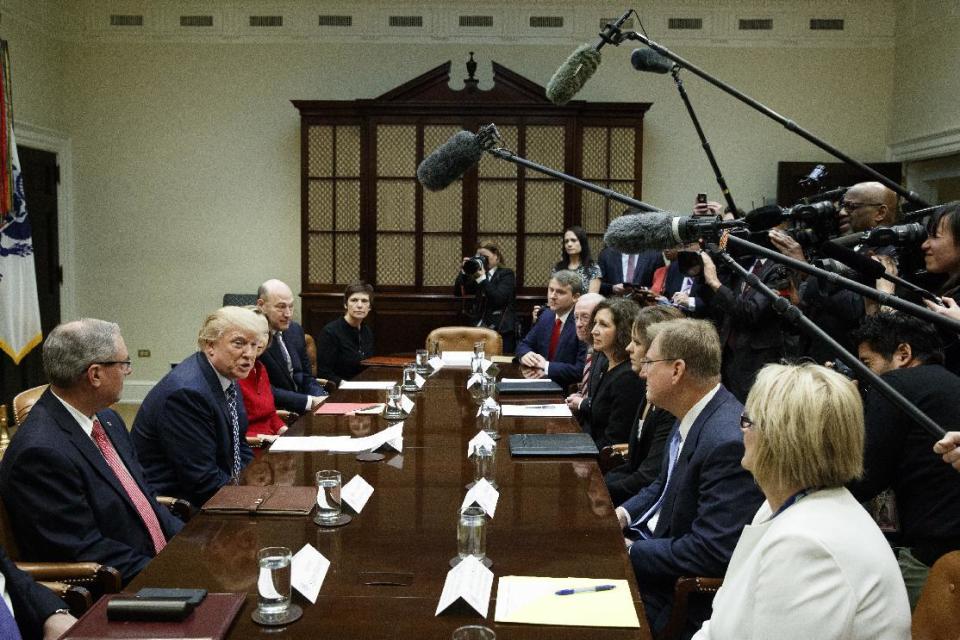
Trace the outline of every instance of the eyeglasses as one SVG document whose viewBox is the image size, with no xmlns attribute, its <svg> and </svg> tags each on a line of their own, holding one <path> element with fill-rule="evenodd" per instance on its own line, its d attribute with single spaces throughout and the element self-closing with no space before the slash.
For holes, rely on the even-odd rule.
<svg viewBox="0 0 960 640">
<path fill-rule="evenodd" d="M 746 430 L 751 430 L 754 428 L 755 424 L 746 412 L 742 412 L 740 419 L 740 425 L 741 429 Z"/>
<path fill-rule="evenodd" d="M 841 209 L 844 209 L 848 211 L 853 211 L 860 208 L 870 206 L 880 206 L 884 203 L 861 203 L 842 200 L 840 204 Z"/>
<path fill-rule="evenodd" d="M 117 365 L 121 365 L 121 369 L 123 373 L 128 373 L 132 371 L 132 360 L 125 360 L 123 361 L 104 361 L 94 362 L 90 364 L 93 365 L 110 366 Z"/>
<path fill-rule="evenodd" d="M 644 358 L 639 361 L 640 367 L 642 369 L 653 363 L 665 361 L 672 361 L 678 358 L 668 358 L 652 359 L 648 359 Z"/>
</svg>

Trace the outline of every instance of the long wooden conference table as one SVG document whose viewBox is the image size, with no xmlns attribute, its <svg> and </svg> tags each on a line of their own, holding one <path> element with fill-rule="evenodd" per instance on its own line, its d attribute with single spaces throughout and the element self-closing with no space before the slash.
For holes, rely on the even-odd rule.
<svg viewBox="0 0 960 640">
<path fill-rule="evenodd" d="M 358 462 L 355 454 L 307 453 L 272 453 L 262 449 L 244 472 L 242 484 L 313 486 L 317 469 L 340 469 L 344 483 L 358 473 L 376 489 L 369 501 L 349 525 L 334 529 L 319 528 L 308 516 L 262 516 L 198 514 L 186 526 L 127 588 L 130 593 L 149 586 L 205 588 L 210 592 L 247 592 L 247 599 L 228 637 L 340 638 L 344 639 L 449 638 L 454 629 L 465 624 L 483 624 L 495 630 L 498 639 L 647 639 L 651 637 L 615 514 L 595 460 L 584 458 L 511 458 L 507 441 L 510 433 L 574 432 L 580 428 L 571 418 L 501 418 L 495 473 L 500 495 L 494 519 L 488 520 L 487 551 L 495 578 L 486 620 L 462 602 L 436 617 L 435 613 L 451 559 L 457 552 L 456 531 L 459 508 L 475 470 L 466 455 L 468 441 L 477 434 L 476 415 L 478 406 L 466 388 L 467 370 L 444 368 L 429 378 L 421 392 L 410 395 L 417 404 L 404 423 L 403 453 L 388 453 L 381 462 Z M 506 575 L 627 579 L 640 624 L 640 629 L 502 624 L 494 622 L 496 578 Z M 295 552 L 308 542 L 332 562 L 315 605 L 294 592 L 293 600 L 304 610 L 302 619 L 282 628 L 259 627 L 249 616 L 256 606 L 257 550 L 269 546 L 286 546 Z M 289 435 L 370 435 L 388 426 L 382 416 L 306 416 L 292 426 Z M 328 402 L 383 402 L 383 391 L 337 390 Z M 365 370 L 358 380 L 399 380 L 401 368 L 376 367 Z M 403 574 L 409 586 L 375 585 L 379 574 Z M 500 397 L 501 403 L 561 402 L 560 396 L 528 398 Z M 505 375 L 518 375 L 508 364 Z"/>
</svg>

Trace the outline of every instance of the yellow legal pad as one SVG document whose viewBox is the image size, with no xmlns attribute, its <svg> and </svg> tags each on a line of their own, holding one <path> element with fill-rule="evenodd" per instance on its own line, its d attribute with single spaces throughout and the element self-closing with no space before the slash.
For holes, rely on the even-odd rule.
<svg viewBox="0 0 960 640">
<path fill-rule="evenodd" d="M 502 364 L 509 364 L 513 362 L 513 356 L 507 355 L 493 355 L 488 357 L 493 363 Z"/>
<path fill-rule="evenodd" d="M 502 576 L 498 580 L 495 615 L 495 622 L 575 626 L 618 627 L 639 628 L 639 622 L 627 581 L 583 578 L 555 578 L 524 576 Z M 616 586 L 611 590 L 559 596 L 554 593 L 560 589 L 589 587 L 607 584 Z"/>
</svg>

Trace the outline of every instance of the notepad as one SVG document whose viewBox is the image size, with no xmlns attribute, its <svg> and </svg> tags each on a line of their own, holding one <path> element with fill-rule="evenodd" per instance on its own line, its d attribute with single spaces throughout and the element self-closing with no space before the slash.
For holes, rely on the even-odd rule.
<svg viewBox="0 0 960 640">
<path fill-rule="evenodd" d="M 639 621 L 627 580 L 619 580 L 584 578 L 559 578 L 520 576 L 501 576 L 498 581 L 495 614 L 495 622 L 554 625 L 639 628 Z M 556 590 L 588 587 L 602 584 L 615 585 L 614 589 L 597 592 L 590 592 L 561 596 L 556 595 Z"/>
</svg>

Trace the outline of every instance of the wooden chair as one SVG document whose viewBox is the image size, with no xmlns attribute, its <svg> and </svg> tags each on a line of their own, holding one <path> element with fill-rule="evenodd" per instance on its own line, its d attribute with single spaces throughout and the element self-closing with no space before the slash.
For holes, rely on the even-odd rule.
<svg viewBox="0 0 960 640">
<path fill-rule="evenodd" d="M 330 392 L 336 389 L 337 385 L 332 381 L 322 378 L 317 378 L 317 347 L 314 339 L 310 334 L 305 333 L 305 340 L 306 350 L 310 364 L 310 374 L 315 377 L 320 385 Z"/>
<path fill-rule="evenodd" d="M 82 615 L 93 603 L 94 599 L 106 593 L 119 593 L 121 588 L 121 575 L 115 568 L 93 562 L 28 562 L 18 561 L 20 556 L 9 519 L 2 501 L 0 501 L 0 543 L 18 568 L 28 573 L 36 580 L 49 588 L 66 601 L 72 614 L 76 616 Z"/>
<path fill-rule="evenodd" d="M 496 331 L 483 327 L 457 326 L 447 326 L 435 329 L 426 337 L 426 348 L 430 351 L 433 345 L 439 343 L 441 350 L 446 351 L 471 351 L 475 342 L 485 340 L 485 356 L 502 355 L 503 342 L 501 337 Z"/>
<path fill-rule="evenodd" d="M 13 405 L 15 425 L 19 427 L 23 422 L 34 405 L 49 385 L 42 385 L 25 390 L 14 397 Z"/>
<path fill-rule="evenodd" d="M 723 583 L 723 578 L 689 577 L 679 577 L 675 584 L 673 604 L 668 622 L 657 636 L 655 640 L 673 640 L 681 637 L 685 629 L 689 602 L 692 595 L 706 595 L 712 598 Z"/>
<path fill-rule="evenodd" d="M 955 640 L 960 634 L 960 572 L 960 551 L 954 551 L 946 554 L 936 561 L 931 569 L 912 617 L 912 636 L 914 640 Z"/>
</svg>

